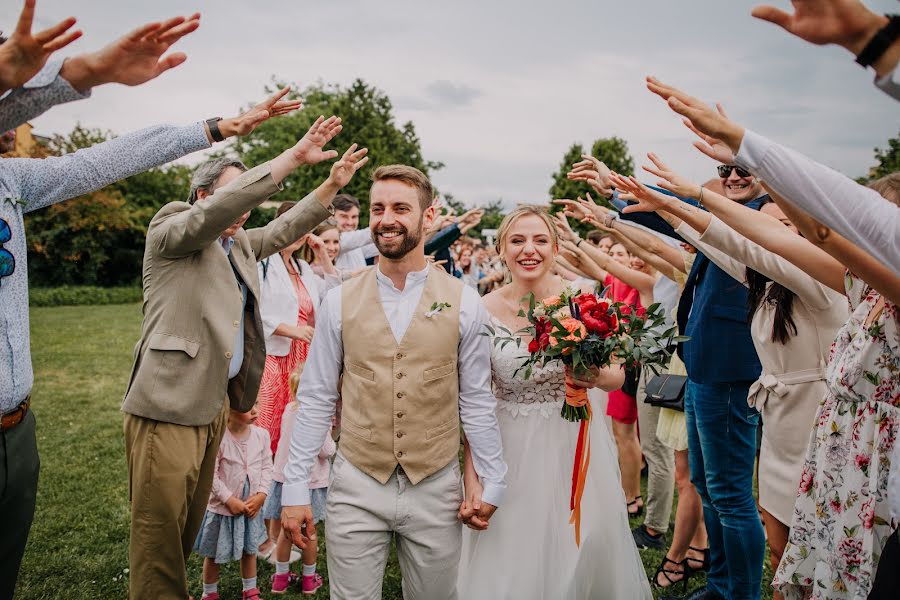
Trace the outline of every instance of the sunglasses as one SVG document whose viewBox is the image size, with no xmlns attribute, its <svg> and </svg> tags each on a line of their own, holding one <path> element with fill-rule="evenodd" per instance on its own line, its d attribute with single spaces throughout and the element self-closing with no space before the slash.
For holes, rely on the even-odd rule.
<svg viewBox="0 0 900 600">
<path fill-rule="evenodd" d="M 740 167 L 732 165 L 719 165 L 717 169 L 719 177 L 724 179 L 729 177 L 733 169 L 736 172 L 738 176 L 744 178 L 748 178 L 752 176 L 750 172 Z"/>
<path fill-rule="evenodd" d="M 3 248 L 3 244 L 9 242 L 12 237 L 11 228 L 6 220 L 0 218 L 0 279 L 12 275 L 15 270 L 15 259 L 11 252 Z"/>
</svg>

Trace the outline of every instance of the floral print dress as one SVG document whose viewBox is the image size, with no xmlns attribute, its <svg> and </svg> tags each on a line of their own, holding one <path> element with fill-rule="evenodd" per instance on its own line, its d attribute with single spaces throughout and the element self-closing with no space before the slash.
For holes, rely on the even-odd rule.
<svg viewBox="0 0 900 600">
<path fill-rule="evenodd" d="M 851 312 L 851 318 L 838 333 L 832 348 L 826 375 L 828 392 L 818 411 L 803 470 L 787 545 L 773 583 L 789 599 L 866 599 L 872 587 L 883 547 L 897 525 L 891 522 L 887 493 L 892 452 L 900 429 L 900 310 L 886 299 L 879 314 L 882 297 L 854 275 L 847 274 L 846 286 Z"/>
</svg>

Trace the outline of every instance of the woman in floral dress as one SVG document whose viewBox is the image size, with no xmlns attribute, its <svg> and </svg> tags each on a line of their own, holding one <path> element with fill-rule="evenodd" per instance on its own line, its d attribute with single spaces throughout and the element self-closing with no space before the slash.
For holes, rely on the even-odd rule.
<svg viewBox="0 0 900 600">
<path fill-rule="evenodd" d="M 891 457 L 900 427 L 900 333 L 898 308 L 852 274 L 847 274 L 846 287 L 852 313 L 850 319 L 839 332 L 832 348 L 827 374 L 828 394 L 817 412 L 816 429 L 813 433 L 803 470 L 788 543 L 773 583 L 787 598 L 844 599 L 866 599 L 872 587 L 882 549 L 898 525 L 891 522 L 887 491 Z"/>
</svg>

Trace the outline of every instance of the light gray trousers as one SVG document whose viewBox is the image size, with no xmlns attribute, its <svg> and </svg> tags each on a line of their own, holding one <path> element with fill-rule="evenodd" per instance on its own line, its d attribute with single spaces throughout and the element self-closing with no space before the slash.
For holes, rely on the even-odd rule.
<svg viewBox="0 0 900 600">
<path fill-rule="evenodd" d="M 382 596 L 382 583 L 392 537 L 396 539 L 397 551 L 402 578 L 403 597 L 407 600 L 457 600 L 456 586 L 461 547 L 461 524 L 457 519 L 457 512 L 464 496 L 459 465 L 457 459 L 414 486 L 399 466 L 385 485 L 359 470 L 339 452 L 333 464 L 328 491 L 325 523 L 329 582 L 332 600 L 379 600 Z"/>
<path fill-rule="evenodd" d="M 637 396 L 638 415 L 641 449 L 648 466 L 648 483 L 647 488 L 645 526 L 662 533 L 668 531 L 673 502 L 675 476 L 674 451 L 660 442 L 656 434 L 660 408 L 644 403 L 647 380 L 654 374 L 646 368 L 641 371 Z"/>
</svg>

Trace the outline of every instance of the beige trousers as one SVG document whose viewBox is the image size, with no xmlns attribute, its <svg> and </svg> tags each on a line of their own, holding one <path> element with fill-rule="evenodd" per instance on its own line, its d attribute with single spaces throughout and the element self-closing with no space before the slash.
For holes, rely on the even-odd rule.
<svg viewBox="0 0 900 600">
<path fill-rule="evenodd" d="M 643 401 L 646 396 L 646 383 L 653 374 L 647 367 L 641 371 L 637 396 L 638 416 L 641 449 L 648 466 L 647 498 L 645 500 L 647 513 L 643 524 L 659 533 L 668 531 L 674 496 L 675 472 L 674 451 L 659 440 L 657 432 L 660 408 L 649 405 Z"/>
<path fill-rule="evenodd" d="M 221 413 L 210 425 L 197 427 L 183 426 L 125 414 L 124 429 L 126 456 L 129 473 L 129 495 L 131 503 L 131 523 L 129 553 L 129 599 L 134 600 L 186 600 L 188 596 L 186 565 L 205 513 L 214 474 L 216 455 L 224 432 L 228 403 L 227 398 Z"/>
<path fill-rule="evenodd" d="M 338 451 L 333 465 L 328 490 L 325 525 L 328 569 L 332 600 L 379 600 L 382 596 L 382 582 L 392 536 L 396 539 L 397 551 L 402 578 L 402 592 L 405 600 L 455 600 L 457 576 L 461 547 L 461 524 L 457 519 L 457 512 L 463 497 L 459 464 L 456 458 L 445 467 L 415 485 L 411 484 L 399 466 L 385 485 L 359 470 Z"/>
</svg>

